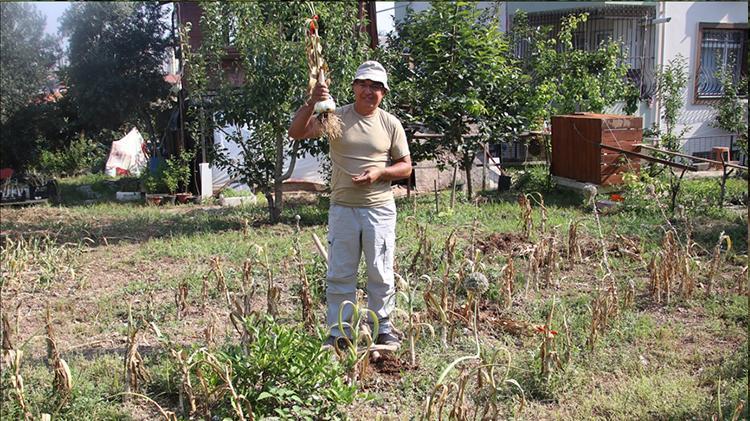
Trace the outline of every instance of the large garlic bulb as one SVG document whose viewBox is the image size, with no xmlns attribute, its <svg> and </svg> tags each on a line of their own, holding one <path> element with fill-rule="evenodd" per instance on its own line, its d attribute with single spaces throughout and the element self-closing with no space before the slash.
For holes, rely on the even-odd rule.
<svg viewBox="0 0 750 421">
<path fill-rule="evenodd" d="M 314 107 L 314 113 L 315 115 L 334 112 L 336 109 L 336 105 L 333 98 L 329 93 L 329 98 L 324 101 L 317 102 Z M 325 81 L 325 77 L 323 69 L 320 69 L 318 76 L 318 83 L 322 85 Z"/>
</svg>

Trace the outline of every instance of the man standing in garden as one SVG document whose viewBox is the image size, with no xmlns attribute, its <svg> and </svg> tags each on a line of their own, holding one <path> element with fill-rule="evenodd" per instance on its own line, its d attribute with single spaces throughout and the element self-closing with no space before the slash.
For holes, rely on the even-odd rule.
<svg viewBox="0 0 750 421">
<path fill-rule="evenodd" d="M 341 348 L 347 342 L 337 339 L 351 332 L 341 332 L 338 326 L 339 308 L 344 301 L 356 302 L 357 275 L 359 262 L 363 251 L 366 259 L 368 308 L 375 312 L 379 320 L 376 343 L 396 348 L 400 345 L 399 338 L 394 334 L 389 316 L 395 306 L 395 291 L 393 267 L 395 242 L 396 210 L 390 182 L 411 176 L 412 164 L 404 130 L 399 119 L 378 107 L 388 90 L 387 75 L 383 66 L 375 61 L 367 61 L 358 68 L 352 84 L 355 102 L 339 108 L 334 112 L 342 121 L 342 138 L 330 141 L 330 154 L 332 163 L 331 192 L 328 227 L 329 257 L 327 279 L 327 323 L 331 330 L 325 345 L 333 346 L 336 341 Z M 329 92 L 325 83 L 319 82 L 314 88 L 308 102 L 297 110 L 288 132 L 294 140 L 321 137 L 321 124 L 313 113 L 315 103 L 329 99 Z M 352 313 L 352 307 L 348 305 L 343 310 L 343 321 L 350 321 Z"/>
</svg>

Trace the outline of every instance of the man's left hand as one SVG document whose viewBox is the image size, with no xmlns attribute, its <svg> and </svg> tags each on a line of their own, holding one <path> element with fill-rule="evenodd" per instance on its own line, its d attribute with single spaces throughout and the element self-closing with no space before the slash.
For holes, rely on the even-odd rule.
<svg viewBox="0 0 750 421">
<path fill-rule="evenodd" d="M 352 182 L 356 185 L 369 185 L 377 181 L 381 176 L 384 171 L 383 169 L 375 168 L 367 169 L 360 174 L 356 176 L 352 177 Z"/>
</svg>

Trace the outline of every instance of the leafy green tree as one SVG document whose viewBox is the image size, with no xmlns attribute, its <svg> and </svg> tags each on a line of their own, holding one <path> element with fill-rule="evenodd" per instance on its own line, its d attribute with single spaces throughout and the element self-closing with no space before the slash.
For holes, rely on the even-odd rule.
<svg viewBox="0 0 750 421">
<path fill-rule="evenodd" d="M 4 167 L 8 166 L 20 171 L 34 166 L 39 163 L 40 154 L 45 151 L 50 152 L 59 152 L 69 147 L 72 142 L 78 139 L 80 128 L 77 122 L 77 113 L 74 105 L 68 98 L 64 97 L 54 102 L 38 102 L 34 101 L 13 113 L 0 129 L 0 165 Z"/>
<path fill-rule="evenodd" d="M 664 130 L 653 129 L 653 133 L 660 142 L 656 145 L 673 152 L 680 152 L 680 140 L 689 128 L 684 126 L 681 131 L 677 131 L 677 123 L 685 102 L 685 97 L 687 82 L 686 59 L 679 54 L 668 62 L 664 68 L 658 71 L 656 76 L 657 86 L 657 95 L 661 117 L 664 123 Z M 685 171 L 683 169 L 678 176 L 675 167 L 668 167 L 670 192 L 670 210 L 673 214 Z M 663 156 L 663 158 L 672 158 Z"/>
<path fill-rule="evenodd" d="M 746 98 L 748 94 L 748 80 L 747 75 L 736 82 L 731 72 L 727 68 L 717 73 L 717 77 L 721 83 L 723 88 L 723 95 L 713 106 L 717 114 L 712 126 L 720 128 L 738 136 L 738 145 L 742 153 L 747 157 L 748 149 L 748 121 L 747 104 L 741 100 L 742 97 Z"/>
<path fill-rule="evenodd" d="M 202 4 L 203 14 L 201 25 L 203 40 L 200 51 L 186 52 L 191 100 L 194 105 L 192 116 L 215 116 L 208 122 L 210 129 L 234 125 L 248 128 L 249 136 L 230 132 L 229 139 L 241 146 L 244 155 L 238 163 L 222 151 L 217 151 L 217 163 L 245 182 L 261 191 L 268 200 L 270 220 L 277 223 L 283 207 L 282 182 L 290 176 L 297 156 L 306 151 L 315 152 L 328 151 L 325 141 L 289 142 L 287 133 L 288 125 L 295 111 L 307 99 L 308 73 L 305 45 L 307 26 L 306 21 L 312 17 L 309 5 L 301 2 L 211 2 Z M 330 90 L 340 106 L 352 100 L 350 85 L 357 66 L 367 58 L 368 36 L 356 29 L 362 22 L 357 16 L 357 1 L 321 2 L 314 4 L 319 20 L 323 54 L 329 66 Z M 225 65 L 229 41 L 240 57 L 230 65 Z M 285 168 L 285 157 L 291 158 Z"/>
<path fill-rule="evenodd" d="M 738 81 L 735 80 L 731 71 L 727 68 L 717 72 L 717 77 L 721 83 L 723 88 L 723 95 L 713 107 L 718 112 L 712 125 L 727 131 L 737 136 L 737 144 L 742 154 L 747 158 L 748 148 L 748 110 L 747 105 L 739 98 L 748 96 L 748 80 L 747 76 L 743 77 Z M 718 200 L 719 207 L 723 206 L 726 190 L 726 180 L 730 172 L 724 167 L 723 175 L 720 181 L 720 194 Z"/>
<path fill-rule="evenodd" d="M 68 93 L 76 103 L 82 125 L 92 131 L 98 131 L 104 129 L 115 130 L 126 124 L 133 124 L 146 129 L 154 140 L 158 139 L 156 124 L 156 116 L 167 107 L 169 85 L 163 79 L 163 64 L 170 41 L 165 20 L 165 12 L 159 2 L 81 2 L 71 4 L 62 19 L 61 32 L 70 38 L 69 43 Z"/>
<path fill-rule="evenodd" d="M 389 39 L 389 51 L 383 54 L 392 71 L 394 100 L 389 101 L 395 112 L 407 123 L 419 121 L 443 137 L 429 139 L 422 143 L 411 145 L 414 160 L 435 159 L 441 164 L 458 165 L 466 174 L 468 198 L 472 196 L 471 170 L 476 153 L 488 139 L 507 140 L 527 124 L 522 105 L 527 79 L 510 55 L 508 41 L 500 31 L 496 7 L 479 11 L 475 3 L 461 2 L 434 2 L 429 9 L 419 12 L 408 10 L 404 21 L 397 25 L 397 35 L 392 34 Z"/>
<path fill-rule="evenodd" d="M 0 5 L 0 71 L 0 124 L 5 124 L 13 113 L 24 107 L 31 101 L 32 97 L 41 93 L 47 79 L 50 75 L 59 54 L 59 47 L 56 40 L 52 36 L 44 34 L 45 19 L 31 3 L 3 2 Z"/>
<path fill-rule="evenodd" d="M 20 171 L 36 161 L 40 147 L 44 147 L 44 140 L 47 135 L 53 135 L 61 130 L 60 126 L 50 122 L 59 122 L 59 118 L 64 112 L 57 104 L 38 101 L 48 81 L 60 52 L 57 42 L 53 37 L 44 34 L 44 19 L 34 6 L 28 3 L 10 2 L 1 2 L 0 10 L 0 166 L 4 167 L 8 166 Z"/>
<path fill-rule="evenodd" d="M 528 15 L 523 11 L 517 11 L 514 16 L 513 33 L 514 43 L 519 47 L 524 46 L 529 49 L 524 64 L 524 72 L 532 77 L 530 95 L 528 103 L 535 122 L 549 121 L 552 115 L 565 114 L 580 111 L 601 113 L 609 106 L 632 97 L 632 89 L 626 80 L 627 66 L 622 59 L 625 53 L 615 41 L 604 42 L 594 50 L 589 51 L 576 48 L 573 43 L 573 34 L 579 26 L 587 21 L 589 14 L 569 15 L 562 20 L 560 32 L 556 36 L 552 36 L 551 27 L 545 26 L 532 28 L 528 24 Z"/>
</svg>

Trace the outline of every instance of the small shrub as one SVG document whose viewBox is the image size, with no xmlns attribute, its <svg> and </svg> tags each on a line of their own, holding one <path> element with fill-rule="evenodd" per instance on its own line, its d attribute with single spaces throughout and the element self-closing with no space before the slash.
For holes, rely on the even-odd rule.
<svg viewBox="0 0 750 421">
<path fill-rule="evenodd" d="M 537 166 L 530 166 L 523 172 L 519 176 L 516 182 L 516 188 L 520 191 L 527 191 L 548 192 L 554 190 L 555 184 L 549 176 L 549 169 L 545 166 L 535 165 Z"/>
<path fill-rule="evenodd" d="M 165 186 L 170 193 L 175 193 L 179 189 L 185 192 L 189 190 L 189 185 L 192 172 L 191 170 L 194 153 L 188 150 L 185 150 L 169 158 L 166 162 L 162 175 Z"/>
<path fill-rule="evenodd" d="M 218 361 L 231 367 L 232 382 L 239 395 L 243 395 L 250 404 L 256 417 L 277 416 L 283 419 L 320 419 L 341 416 L 339 405 L 352 403 L 356 395 L 356 387 L 345 384 L 344 377 L 345 368 L 332 359 L 329 352 L 322 349 L 320 341 L 300 330 L 277 324 L 270 318 L 259 321 L 248 321 L 246 328 L 254 334 L 255 340 L 247 345 L 231 346 L 216 354 Z M 233 413 L 228 396 L 221 404 L 226 415 Z M 220 379 L 207 379 L 209 384 L 220 384 Z"/>
<path fill-rule="evenodd" d="M 164 174 L 166 165 L 161 160 L 154 171 L 148 169 L 142 173 L 141 178 L 144 188 L 147 193 L 162 193 L 167 191 L 167 186 L 164 179 Z"/>
<path fill-rule="evenodd" d="M 698 213 L 704 213 L 712 209 L 718 209 L 717 205 L 720 194 L 720 185 L 718 179 L 709 179 L 691 180 L 684 183 L 679 200 L 686 208 Z M 737 178 L 732 178 L 727 180 L 724 201 L 735 205 L 746 204 L 748 188 L 747 187 L 747 181 Z"/>
<path fill-rule="evenodd" d="M 644 171 L 639 174 L 635 173 L 628 173 L 624 174 L 623 179 L 624 191 L 623 195 L 625 199 L 623 203 L 625 209 L 637 212 L 658 212 L 660 201 L 665 200 L 668 196 L 668 187 L 660 177 L 650 175 Z"/>
<path fill-rule="evenodd" d="M 102 164 L 106 156 L 106 150 L 102 145 L 93 140 L 82 135 L 73 140 L 67 148 L 55 151 L 43 150 L 40 155 L 39 162 L 40 169 L 44 174 L 56 177 L 80 175 L 89 172 L 94 172 L 96 168 Z"/>
</svg>

